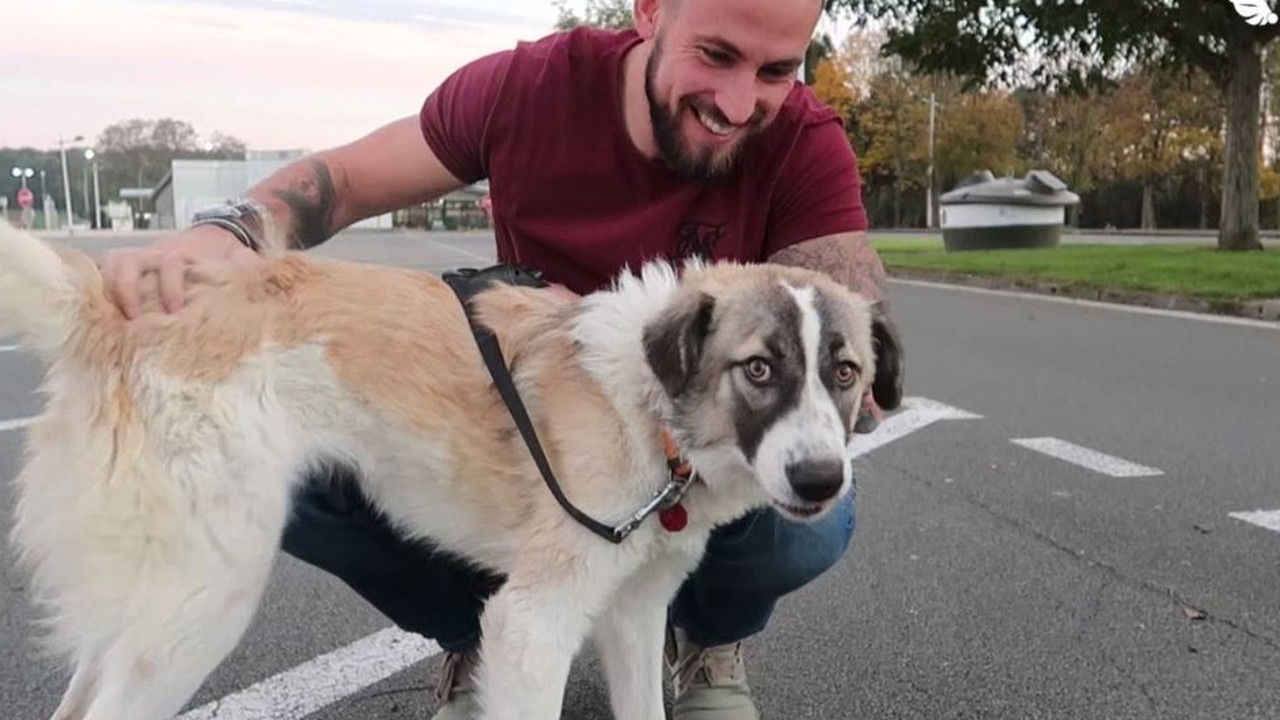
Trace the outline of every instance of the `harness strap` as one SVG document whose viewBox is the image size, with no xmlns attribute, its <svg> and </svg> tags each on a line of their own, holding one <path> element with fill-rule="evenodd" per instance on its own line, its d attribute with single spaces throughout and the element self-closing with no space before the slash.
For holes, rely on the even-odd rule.
<svg viewBox="0 0 1280 720">
<path fill-rule="evenodd" d="M 483 270 L 464 269 L 443 274 L 442 278 L 455 292 L 461 301 L 481 355 L 498 391 L 503 399 L 535 462 L 547 486 L 557 501 L 568 514 L 593 533 L 615 544 L 621 543 L 630 530 L 623 532 L 596 520 L 577 508 L 563 493 L 538 440 L 531 420 L 514 384 L 497 340 L 492 331 L 476 322 L 470 298 L 497 280 L 535 287 L 545 285 L 537 274 L 527 273 L 518 268 L 507 266 L 495 266 L 498 270 L 491 268 Z"/>
</svg>

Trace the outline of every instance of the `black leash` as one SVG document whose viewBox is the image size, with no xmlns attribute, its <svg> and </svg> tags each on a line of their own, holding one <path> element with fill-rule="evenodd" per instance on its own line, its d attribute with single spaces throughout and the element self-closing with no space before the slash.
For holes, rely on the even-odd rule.
<svg viewBox="0 0 1280 720">
<path fill-rule="evenodd" d="M 506 362 L 496 338 L 490 330 L 476 322 L 470 300 L 476 294 L 496 282 L 533 287 L 546 287 L 546 283 L 537 272 L 510 265 L 496 265 L 483 269 L 465 268 L 444 273 L 441 278 L 454 290 L 462 304 L 484 362 L 494 382 L 548 487 L 555 498 L 568 514 L 593 533 L 615 544 L 620 543 L 638 525 L 638 521 L 625 523 L 616 528 L 597 521 L 576 507 L 563 493 L 554 476 L 536 435 L 534 428 L 507 368 Z"/>
</svg>

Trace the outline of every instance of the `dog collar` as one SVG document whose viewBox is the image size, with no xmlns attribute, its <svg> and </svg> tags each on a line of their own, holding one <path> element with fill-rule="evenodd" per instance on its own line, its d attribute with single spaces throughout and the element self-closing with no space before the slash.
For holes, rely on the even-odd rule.
<svg viewBox="0 0 1280 720">
<path fill-rule="evenodd" d="M 499 265 L 483 270 L 466 269 L 442 274 L 442 278 L 455 292 L 463 308 L 481 356 L 499 394 L 507 408 L 550 492 L 565 511 L 585 528 L 612 543 L 621 543 L 650 514 L 658 511 L 663 528 L 673 532 L 681 531 L 687 523 L 687 513 L 680 503 L 694 476 L 688 464 L 681 459 L 669 431 L 663 427 L 663 441 L 669 470 L 667 483 L 639 509 L 620 524 L 611 526 L 593 518 L 575 506 L 563 493 L 538 440 L 531 420 L 515 386 L 499 344 L 492 331 L 479 324 L 470 300 L 474 295 L 496 282 L 510 282 L 523 285 L 545 285 L 539 277 L 510 272 L 512 267 Z"/>
<path fill-rule="evenodd" d="M 688 520 L 687 511 L 681 502 L 689 487 L 697 478 L 690 465 L 680 454 L 669 430 L 662 428 L 662 438 L 668 469 L 668 481 L 653 497 L 614 530 L 622 537 L 628 536 L 646 517 L 656 512 L 663 528 L 670 532 L 678 532 L 684 529 Z"/>
<path fill-rule="evenodd" d="M 687 512 L 681 501 L 694 477 L 692 468 L 686 459 L 682 457 L 669 430 L 663 428 L 664 453 L 668 464 L 669 482 L 680 485 L 678 493 L 668 500 L 668 504 L 658 510 L 660 525 L 669 532 L 680 532 L 687 524 Z"/>
</svg>

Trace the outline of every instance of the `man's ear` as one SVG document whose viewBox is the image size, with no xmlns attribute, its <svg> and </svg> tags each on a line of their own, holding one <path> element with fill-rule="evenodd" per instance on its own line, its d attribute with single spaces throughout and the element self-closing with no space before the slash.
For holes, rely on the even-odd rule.
<svg viewBox="0 0 1280 720">
<path fill-rule="evenodd" d="M 659 15 L 661 8 L 662 0 L 634 0 L 633 7 L 633 25 L 642 39 L 650 39 L 656 35 Z"/>
<path fill-rule="evenodd" d="M 873 307 L 872 328 L 873 347 L 876 357 L 876 370 L 872 385 L 872 393 L 877 404 L 884 410 L 893 410 L 899 407 L 903 398 L 904 370 L 904 358 L 902 342 L 895 323 L 889 316 L 885 307 L 877 302 Z"/>
<path fill-rule="evenodd" d="M 671 399 L 679 398 L 687 388 L 698 368 L 706 341 L 711 332 L 715 300 L 704 292 L 677 302 L 669 314 L 646 326 L 643 338 L 644 352 L 649 365 Z"/>
</svg>

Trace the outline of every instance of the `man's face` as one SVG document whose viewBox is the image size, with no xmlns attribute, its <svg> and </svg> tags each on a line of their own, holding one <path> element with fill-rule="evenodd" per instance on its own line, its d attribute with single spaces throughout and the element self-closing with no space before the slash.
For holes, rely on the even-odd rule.
<svg viewBox="0 0 1280 720">
<path fill-rule="evenodd" d="M 773 120 L 791 89 L 822 7 L 818 0 L 678 0 L 677 4 L 667 0 L 659 17 L 653 49 L 646 67 L 645 88 L 656 143 L 664 160 L 683 176 L 699 181 L 729 173 L 745 142 Z"/>
</svg>

